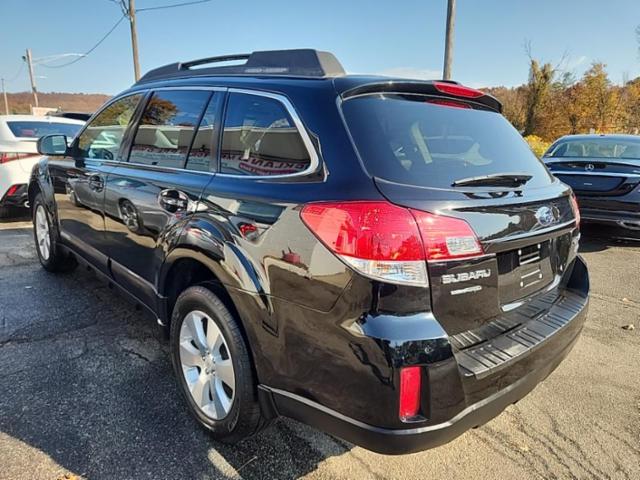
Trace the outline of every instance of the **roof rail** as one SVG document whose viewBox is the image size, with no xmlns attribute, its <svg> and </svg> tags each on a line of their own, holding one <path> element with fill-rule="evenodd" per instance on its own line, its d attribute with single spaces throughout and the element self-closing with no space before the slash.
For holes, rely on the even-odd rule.
<svg viewBox="0 0 640 480">
<path fill-rule="evenodd" d="M 310 49 L 294 49 L 290 50 L 257 51 L 249 54 L 239 54 L 211 57 L 184 62 L 173 63 L 152 70 L 145 74 L 136 84 L 157 80 L 182 77 L 224 75 L 279 76 L 291 76 L 317 78 L 325 78 L 345 75 L 345 71 L 340 63 L 332 53 Z M 236 60 L 247 60 L 241 65 L 232 65 L 214 66 L 206 68 L 192 68 L 206 65 Z"/>
</svg>

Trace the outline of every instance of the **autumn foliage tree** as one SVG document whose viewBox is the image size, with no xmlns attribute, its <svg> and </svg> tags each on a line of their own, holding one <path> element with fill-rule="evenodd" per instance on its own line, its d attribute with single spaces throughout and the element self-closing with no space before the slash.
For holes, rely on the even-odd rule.
<svg viewBox="0 0 640 480">
<path fill-rule="evenodd" d="M 541 65 L 536 59 L 531 59 L 530 63 L 529 80 L 524 90 L 525 102 L 525 110 L 523 132 L 524 136 L 531 135 L 535 133 L 543 115 L 545 107 L 552 89 L 552 85 L 556 73 L 554 68 L 548 63 Z"/>
<path fill-rule="evenodd" d="M 565 73 L 548 63 L 541 64 L 538 60 L 530 58 L 528 83 L 512 88 L 498 87 L 486 89 L 503 103 L 505 115 L 524 136 L 534 136 L 546 142 L 552 141 L 563 135 L 594 132 L 609 133 L 640 133 L 640 77 L 618 86 L 612 83 L 607 73 L 605 64 L 596 62 L 577 80 L 571 73 Z"/>
</svg>

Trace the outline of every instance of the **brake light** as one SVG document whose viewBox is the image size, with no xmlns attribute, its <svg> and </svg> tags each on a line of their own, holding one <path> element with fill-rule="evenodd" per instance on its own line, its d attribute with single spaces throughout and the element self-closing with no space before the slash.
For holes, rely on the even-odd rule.
<svg viewBox="0 0 640 480">
<path fill-rule="evenodd" d="M 385 202 L 356 201 L 352 202 L 322 202 L 305 205 L 301 213 L 301 218 L 306 225 L 330 250 L 355 269 L 370 277 L 393 283 L 427 286 L 428 280 L 425 260 L 446 260 L 480 255 L 484 252 L 472 228 L 463 220 L 416 210 L 411 210 Z"/>
<path fill-rule="evenodd" d="M 253 233 L 257 232 L 258 229 L 256 225 L 248 223 L 242 223 L 239 225 L 239 229 L 243 237 L 246 237 Z"/>
<path fill-rule="evenodd" d="M 455 96 L 467 98 L 478 98 L 484 96 L 484 92 L 461 85 L 451 83 L 443 82 L 439 82 L 435 81 L 437 82 L 433 82 L 434 87 L 440 92 Z"/>
<path fill-rule="evenodd" d="M 405 367 L 400 370 L 400 384 L 399 407 L 399 416 L 401 420 L 406 420 L 418 415 L 420 409 L 421 389 L 421 368 L 417 366 Z"/>
<path fill-rule="evenodd" d="M 355 269 L 368 276 L 390 282 L 424 286 L 428 285 L 426 266 L 423 247 L 417 225 L 409 210 L 386 202 L 327 202 L 307 204 L 301 212 L 301 219 L 310 229 L 330 250 Z"/>
<path fill-rule="evenodd" d="M 570 201 L 572 209 L 576 223 L 576 227 L 579 228 L 581 219 L 579 208 L 579 207 L 576 196 L 572 193 L 570 197 Z"/>
<path fill-rule="evenodd" d="M 415 218 L 421 234 L 425 250 L 425 260 L 445 260 L 469 257 L 483 254 L 483 249 L 474 232 L 468 223 L 461 219 L 429 213 L 412 209 L 411 211 Z"/>
<path fill-rule="evenodd" d="M 469 104 L 458 101 L 438 98 L 439 99 L 430 99 L 426 100 L 427 103 L 434 104 L 442 106 L 457 108 L 471 109 L 471 106 Z"/>
<path fill-rule="evenodd" d="M 13 153 L 3 152 L 5 153 L 0 153 L 0 164 L 8 163 L 9 161 L 18 160 L 22 156 L 18 153 Z"/>
<path fill-rule="evenodd" d="M 7 190 L 6 195 L 6 197 L 10 197 L 14 195 L 19 188 L 21 186 L 16 184 L 17 185 L 13 185 Z"/>
</svg>

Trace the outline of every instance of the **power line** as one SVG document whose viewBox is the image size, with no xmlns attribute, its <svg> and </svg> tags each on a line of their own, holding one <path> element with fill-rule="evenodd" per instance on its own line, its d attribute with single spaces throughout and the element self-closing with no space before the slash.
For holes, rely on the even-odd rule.
<svg viewBox="0 0 640 480">
<path fill-rule="evenodd" d="M 10 83 L 16 80 L 21 74 L 24 69 L 26 63 L 22 62 L 17 72 L 14 76 L 9 79 L 7 79 L 6 78 L 5 83 Z"/>
<path fill-rule="evenodd" d="M 77 58 L 69 62 L 59 65 L 47 65 L 44 63 L 40 63 L 40 65 L 46 68 L 62 68 L 73 64 L 85 58 L 96 49 L 99 45 L 103 43 L 125 18 L 129 18 L 130 22 L 134 14 L 126 4 L 124 0 L 108 0 L 109 2 L 120 6 L 123 14 L 108 32 L 90 49 L 86 53 L 82 54 Z M 173 8 L 210 2 L 211 0 L 195 0 L 191 1 L 167 5 L 139 9 L 133 10 L 139 12 Z M 132 32 L 134 31 L 135 27 L 132 27 Z M 137 57 L 136 52 L 133 56 Z M 130 0 L 130 6 L 133 2 Z M 19 75 L 20 71 L 16 76 Z"/>
<path fill-rule="evenodd" d="M 48 68 L 60 68 L 68 66 L 73 64 L 85 58 L 96 49 L 99 45 L 103 43 L 107 38 L 118 26 L 126 17 L 123 14 L 119 19 L 113 26 L 93 47 L 83 54 L 77 58 L 69 62 L 60 65 L 52 66 L 54 65 L 39 64 L 42 66 Z"/>
<path fill-rule="evenodd" d="M 192 1 L 175 4 L 161 6 L 153 7 L 141 8 L 137 9 L 137 12 L 165 9 L 191 5 L 211 2 L 213 0 L 194 0 L 196 1 Z"/>
</svg>

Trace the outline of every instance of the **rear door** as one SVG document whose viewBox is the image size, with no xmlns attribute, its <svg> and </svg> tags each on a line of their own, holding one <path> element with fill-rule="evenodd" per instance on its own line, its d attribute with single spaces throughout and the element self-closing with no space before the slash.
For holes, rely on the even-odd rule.
<svg viewBox="0 0 640 480">
<path fill-rule="evenodd" d="M 428 264 L 431 292 L 432 310 L 450 335 L 472 331 L 507 312 L 518 308 L 529 299 L 558 285 L 575 252 L 574 235 L 575 225 L 568 188 L 553 178 L 530 150 L 522 138 L 500 114 L 472 103 L 443 101 L 420 95 L 387 94 L 362 96 L 346 100 L 342 106 L 346 121 L 365 167 L 372 176 L 380 192 L 392 202 L 402 206 L 465 220 L 475 233 L 483 249 L 482 254 L 461 258 L 431 259 Z M 447 242 L 458 240 L 447 236 Z"/>
<path fill-rule="evenodd" d="M 108 105 L 95 116 L 74 142 L 70 151 L 72 155 L 63 157 L 50 157 L 48 166 L 54 189 L 60 233 L 64 240 L 72 245 L 97 267 L 106 273 L 108 259 L 104 233 L 104 216 L 103 207 L 106 176 L 114 167 L 121 157 L 123 139 L 143 94 L 134 94 L 116 100 Z"/>
<path fill-rule="evenodd" d="M 128 157 L 109 172 L 105 186 L 105 199 L 106 237 L 113 275 L 116 281 L 148 305 L 155 306 L 155 279 L 166 254 L 162 247 L 167 238 L 177 238 L 184 224 L 195 210 L 202 191 L 211 178 L 214 168 L 217 128 L 224 91 L 199 89 L 167 89 L 154 91 L 149 97 L 133 134 Z"/>
</svg>

